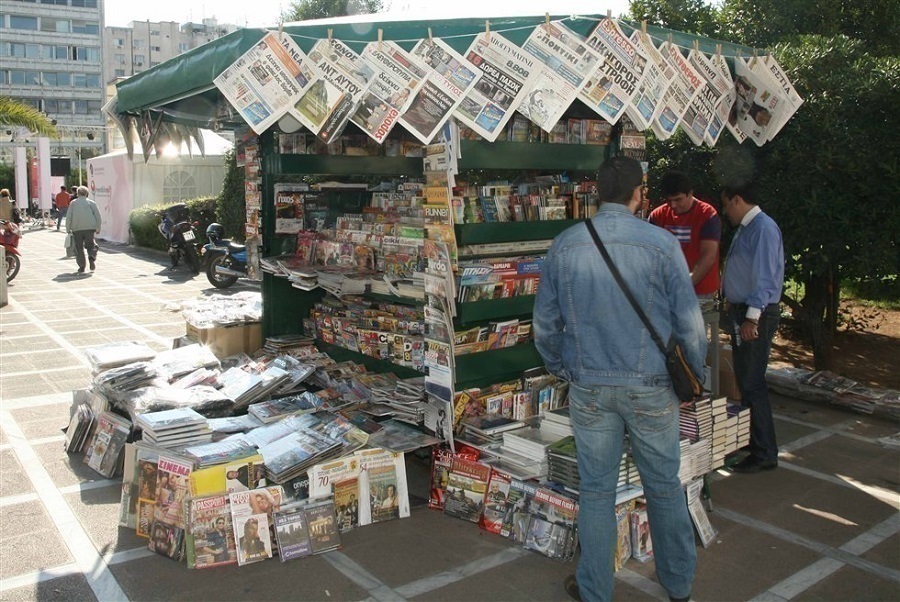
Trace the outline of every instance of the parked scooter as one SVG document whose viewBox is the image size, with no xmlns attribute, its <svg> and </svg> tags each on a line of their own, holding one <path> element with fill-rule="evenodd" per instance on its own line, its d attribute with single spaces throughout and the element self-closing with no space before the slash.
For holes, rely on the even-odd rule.
<svg viewBox="0 0 900 602">
<path fill-rule="evenodd" d="M 0 220 L 0 244 L 5 250 L 5 269 L 7 282 L 12 281 L 19 271 L 21 264 L 21 255 L 18 249 L 18 246 L 21 235 L 20 229 L 18 225 L 11 221 L 5 220 Z"/>
<path fill-rule="evenodd" d="M 168 252 L 172 262 L 171 269 L 177 267 L 179 261 L 183 258 L 194 275 L 200 272 L 200 260 L 196 244 L 196 229 L 197 223 L 190 223 L 188 210 L 186 204 L 175 204 L 163 211 L 158 229 L 168 242 L 169 247 Z"/>
<path fill-rule="evenodd" d="M 209 242 L 204 247 L 204 255 L 206 259 L 206 272 L 209 282 L 217 288 L 223 289 L 231 286 L 241 277 L 248 277 L 246 246 L 234 243 L 229 239 L 224 239 L 224 229 L 219 223 L 212 223 L 207 228 L 206 235 Z"/>
</svg>

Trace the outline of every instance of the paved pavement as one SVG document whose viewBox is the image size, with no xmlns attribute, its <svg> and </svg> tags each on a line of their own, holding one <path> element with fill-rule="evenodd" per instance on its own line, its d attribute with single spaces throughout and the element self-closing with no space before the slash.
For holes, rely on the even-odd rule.
<svg viewBox="0 0 900 602">
<path fill-rule="evenodd" d="M 169 272 L 166 255 L 104 243 L 95 273 L 75 277 L 73 260 L 64 258 L 62 233 L 36 230 L 22 239 L 23 269 L 9 287 L 10 304 L 0 310 L 0 600 L 457 600 L 567 600 L 561 581 L 575 567 L 524 551 L 507 541 L 420 505 L 427 492 L 425 461 L 409 456 L 410 490 L 419 503 L 410 518 L 357 529 L 343 537 L 341 550 L 281 565 L 276 559 L 247 566 L 194 571 L 146 550 L 146 541 L 117 526 L 119 482 L 103 479 L 81 463 L 81 456 L 65 454 L 60 429 L 67 424 L 72 390 L 88 387 L 91 374 L 82 349 L 109 341 L 140 340 L 161 351 L 184 332 L 183 320 L 171 305 L 213 291 L 202 275 L 192 279 L 184 268 Z M 754 475 L 716 474 L 711 485 L 714 512 L 709 517 L 720 534 L 708 549 L 700 548 L 694 600 L 894 600 L 900 598 L 900 464 L 897 450 L 882 446 L 876 439 L 897 432 L 898 425 L 829 406 L 775 396 L 776 425 L 782 451 L 778 470 Z M 665 592 L 656 584 L 653 565 L 632 560 L 617 575 L 616 600 L 666 600 Z"/>
</svg>

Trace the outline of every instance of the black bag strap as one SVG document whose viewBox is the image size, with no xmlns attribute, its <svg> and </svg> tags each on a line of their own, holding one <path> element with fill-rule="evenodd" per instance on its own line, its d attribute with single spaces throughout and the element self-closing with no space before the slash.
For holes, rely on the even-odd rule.
<svg viewBox="0 0 900 602">
<path fill-rule="evenodd" d="M 637 302 L 615 265 L 612 261 L 605 246 L 599 237 L 593 224 L 589 217 L 585 222 L 589 232 L 601 254 L 606 262 L 611 273 L 624 294 L 646 327 L 655 343 L 665 357 L 667 354 L 667 346 L 662 341 L 649 319 L 641 307 Z"/>
</svg>

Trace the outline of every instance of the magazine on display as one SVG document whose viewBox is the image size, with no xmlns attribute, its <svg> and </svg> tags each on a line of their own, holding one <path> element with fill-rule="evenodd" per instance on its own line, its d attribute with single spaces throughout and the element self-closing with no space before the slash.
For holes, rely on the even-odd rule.
<svg viewBox="0 0 900 602">
<path fill-rule="evenodd" d="M 185 512 L 186 516 L 185 551 L 188 568 L 206 568 L 237 563 L 237 556 L 229 502 L 226 495 L 219 494 L 210 496 L 187 499 Z"/>
<path fill-rule="evenodd" d="M 482 78 L 482 73 L 469 63 L 448 45 L 438 38 L 420 40 L 409 55 L 417 62 L 420 68 L 426 69 L 426 78 L 422 86 L 413 97 L 408 109 L 401 115 L 400 122 L 405 128 L 424 144 L 430 144 L 435 137 L 472 88 Z"/>
<path fill-rule="evenodd" d="M 139 499 L 143 498 L 153 504 L 155 500 L 159 452 L 158 448 L 139 442 L 125 444 L 124 465 L 119 525 L 133 529 L 137 529 L 138 503 Z"/>
<path fill-rule="evenodd" d="M 718 532 L 709 520 L 709 518 L 703 506 L 701 496 L 703 488 L 703 478 L 697 478 L 686 486 L 686 492 L 689 512 L 701 542 L 706 549 L 715 539 Z"/>
<path fill-rule="evenodd" d="M 504 517 L 509 510 L 509 493 L 511 477 L 497 470 L 492 470 L 490 478 L 483 511 L 479 521 L 479 526 L 483 529 L 490 532 L 500 534 L 502 530 Z"/>
<path fill-rule="evenodd" d="M 273 552 L 270 528 L 273 513 L 280 509 L 282 491 L 280 486 L 271 486 L 248 491 L 237 492 L 229 494 L 230 509 L 232 517 L 234 538 L 237 548 L 237 557 L 239 566 L 273 557 Z"/>
<path fill-rule="evenodd" d="M 156 489 L 154 513 L 154 521 L 184 528 L 183 503 L 189 492 L 189 476 L 194 466 L 190 461 L 161 453 L 159 457 L 156 481 Z"/>
<path fill-rule="evenodd" d="M 121 465 L 122 451 L 131 432 L 131 422 L 109 411 L 100 413 L 92 439 L 85 454 L 88 466 L 107 478 L 112 477 Z"/>
<path fill-rule="evenodd" d="M 323 553 L 340 547 L 340 532 L 337 530 L 334 503 L 332 499 L 312 500 L 304 502 L 311 548 L 313 554 Z"/>
<path fill-rule="evenodd" d="M 179 527 L 156 520 L 153 524 L 150 534 L 150 540 L 148 544 L 148 548 L 156 553 L 177 560 L 181 560 L 183 553 L 184 535 L 184 531 L 183 527 Z"/>
<path fill-rule="evenodd" d="M 280 560 L 284 562 L 293 559 L 310 555 L 312 551 L 308 526 L 308 522 L 305 505 L 301 504 L 291 504 L 283 507 L 280 511 L 274 513 L 274 522 Z"/>
<path fill-rule="evenodd" d="M 472 461 L 459 457 L 453 457 L 444 502 L 444 514 L 460 518 L 475 523 L 479 521 L 484 505 L 489 480 L 491 472 L 491 467 L 476 461 Z"/>
<path fill-rule="evenodd" d="M 335 510 L 336 514 L 338 530 L 342 533 L 349 531 L 359 526 L 359 478 L 354 476 L 335 482 L 333 486 Z"/>
<path fill-rule="evenodd" d="M 689 106 L 704 80 L 683 56 L 679 47 L 669 42 L 663 42 L 659 47 L 658 51 L 671 65 L 675 73 L 670 85 L 663 98 L 661 110 L 651 126 L 653 131 L 660 140 L 666 140 L 674 134 L 685 112 Z"/>
<path fill-rule="evenodd" d="M 213 82 L 229 102 L 258 135 L 264 132 L 291 108 L 293 104 L 321 77 L 312 62 L 288 35 L 269 33 L 257 44 L 221 73 Z"/>
<path fill-rule="evenodd" d="M 529 522 L 524 544 L 525 548 L 533 550 L 552 558 L 569 559 L 574 557 L 576 545 L 575 526 L 578 510 L 578 504 L 573 499 L 545 488 L 538 488 L 531 506 L 531 516 Z"/>
<path fill-rule="evenodd" d="M 543 130 L 549 133 L 578 95 L 578 91 L 599 66 L 600 59 L 585 43 L 583 38 L 561 23 L 555 22 L 547 22 L 536 27 L 523 45 L 523 50 L 537 58 L 542 64 L 529 92 L 516 109 Z"/>
<path fill-rule="evenodd" d="M 585 43 L 600 56 L 601 60 L 598 68 L 586 82 L 579 93 L 579 99 L 609 122 L 615 124 L 634 99 L 644 80 L 648 59 L 641 45 L 634 43 L 620 28 L 615 20 L 609 18 L 601 20 Z"/>
<path fill-rule="evenodd" d="M 537 77 L 540 64 L 530 55 L 498 33 L 484 33 L 478 34 L 466 53 L 466 59 L 482 73 L 482 77 L 455 112 L 456 117 L 486 140 L 492 142 L 496 140 Z"/>
<path fill-rule="evenodd" d="M 406 111 L 416 93 L 425 81 L 427 70 L 411 59 L 408 53 L 392 41 L 368 43 L 361 56 L 373 72 L 368 91 L 364 94 L 358 109 L 351 117 L 352 122 L 379 144 L 383 143 L 398 121 L 400 116 Z"/>
<path fill-rule="evenodd" d="M 321 77 L 310 86 L 294 104 L 290 113 L 325 143 L 331 143 L 340 136 L 350 118 L 356 111 L 370 81 L 374 76 L 374 71 L 362 58 L 338 39 L 324 40 L 320 39 L 316 41 L 308 56 Z"/>
</svg>

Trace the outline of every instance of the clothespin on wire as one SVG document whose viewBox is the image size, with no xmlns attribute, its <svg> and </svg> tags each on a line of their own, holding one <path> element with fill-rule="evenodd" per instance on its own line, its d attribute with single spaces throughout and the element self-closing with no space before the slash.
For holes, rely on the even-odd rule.
<svg viewBox="0 0 900 602">
<path fill-rule="evenodd" d="M 545 15 L 545 26 L 548 30 L 550 26 L 550 16 L 549 12 L 546 12 Z"/>
<path fill-rule="evenodd" d="M 279 21 L 278 36 L 279 43 L 283 41 L 283 29 L 284 23 L 283 19 Z"/>
<path fill-rule="evenodd" d="M 383 34 L 383 30 L 382 29 L 378 29 L 378 50 L 381 51 L 382 49 Z"/>
<path fill-rule="evenodd" d="M 612 13 L 611 9 L 607 9 L 607 13 L 606 18 L 611 20 L 612 18 Z"/>
<path fill-rule="evenodd" d="M 485 29 L 486 41 L 490 43 L 490 21 L 486 19 L 485 24 Z"/>
<path fill-rule="evenodd" d="M 433 41 L 432 28 L 429 27 L 428 30 L 428 37 L 429 43 L 432 43 Z"/>
<path fill-rule="evenodd" d="M 753 53 L 753 57 L 751 60 L 749 67 L 753 69 L 757 61 L 758 57 L 757 49 L 754 48 Z"/>
<path fill-rule="evenodd" d="M 642 41 L 647 42 L 647 21 L 642 19 L 641 24 L 641 33 Z"/>
<path fill-rule="evenodd" d="M 333 35 L 333 29 L 329 29 L 331 28 L 327 29 L 327 36 L 329 45 L 331 44 Z"/>
</svg>

